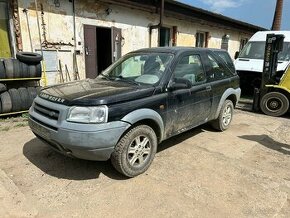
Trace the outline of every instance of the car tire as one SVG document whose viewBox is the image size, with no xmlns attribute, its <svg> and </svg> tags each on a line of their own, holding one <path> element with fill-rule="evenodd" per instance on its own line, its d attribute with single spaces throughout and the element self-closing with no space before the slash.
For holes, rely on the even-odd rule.
<svg viewBox="0 0 290 218">
<path fill-rule="evenodd" d="M 21 72 L 21 78 L 29 78 L 29 69 L 27 64 L 22 62 L 20 62 L 22 71 Z"/>
<path fill-rule="evenodd" d="M 15 59 L 12 59 L 13 67 L 13 78 L 18 78 L 22 77 L 20 76 L 21 72 L 21 68 L 19 60 Z"/>
<path fill-rule="evenodd" d="M 288 110 L 289 108 L 289 101 L 287 97 L 283 94 L 278 92 L 269 92 L 262 97 L 260 103 L 260 107 L 263 113 L 270 116 L 274 116 L 276 117 L 284 115 Z"/>
<path fill-rule="evenodd" d="M 5 73 L 4 61 L 2 60 L 0 60 L 0 79 L 5 79 L 6 78 Z"/>
<path fill-rule="evenodd" d="M 31 106 L 33 102 L 37 95 L 37 92 L 35 87 L 28 87 L 27 89 L 29 96 L 29 105 Z"/>
<path fill-rule="evenodd" d="M 220 111 L 219 115 L 217 119 L 211 122 L 212 127 L 217 130 L 220 131 L 224 131 L 228 129 L 232 120 L 233 116 L 234 108 L 233 102 L 230 100 L 226 100 L 223 105 Z"/>
<path fill-rule="evenodd" d="M 155 133 L 153 129 L 146 125 L 140 125 L 132 128 L 124 135 L 122 137 L 116 145 L 111 157 L 111 161 L 114 168 L 122 174 L 128 177 L 134 177 L 145 172 L 151 164 L 154 158 L 157 148 L 157 138 Z"/>
<path fill-rule="evenodd" d="M 23 87 L 21 87 L 18 89 L 21 99 L 21 110 L 28 110 L 31 105 L 30 104 L 30 97 L 27 89 Z"/>
<path fill-rule="evenodd" d="M 22 62 L 29 64 L 38 64 L 42 59 L 42 55 L 38 54 L 39 53 L 27 52 L 20 52 L 16 54 L 17 59 Z"/>
<path fill-rule="evenodd" d="M 36 88 L 36 92 L 38 96 L 41 92 L 42 88 L 41 86 L 37 86 Z"/>
<path fill-rule="evenodd" d="M 12 103 L 11 98 L 8 92 L 5 92 L 0 95 L 0 96 L 2 107 L 2 113 L 10 113 L 12 109 Z"/>
<path fill-rule="evenodd" d="M 42 72 L 41 63 L 40 63 L 36 65 L 36 77 L 41 77 L 42 76 Z"/>
<path fill-rule="evenodd" d="M 22 107 L 22 102 L 20 94 L 18 90 L 13 88 L 14 89 L 9 89 L 8 92 L 9 92 L 12 104 L 12 108 L 11 110 L 12 112 L 16 112 L 21 111 Z"/>
<path fill-rule="evenodd" d="M 0 83 L 0 93 L 3 92 L 7 91 L 7 88 L 5 84 Z"/>
<path fill-rule="evenodd" d="M 14 72 L 13 67 L 13 63 L 12 59 L 5 59 L 4 62 L 6 77 L 6 78 L 10 79 L 13 78 L 14 75 L 13 70 Z"/>
<path fill-rule="evenodd" d="M 28 65 L 28 70 L 29 74 L 28 72 L 28 78 L 35 78 L 36 76 L 36 65 Z"/>
</svg>

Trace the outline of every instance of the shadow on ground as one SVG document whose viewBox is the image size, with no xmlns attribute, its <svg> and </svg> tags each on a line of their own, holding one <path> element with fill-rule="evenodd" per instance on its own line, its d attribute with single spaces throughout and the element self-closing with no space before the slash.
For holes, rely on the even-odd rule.
<svg viewBox="0 0 290 218">
<path fill-rule="evenodd" d="M 290 155 L 290 145 L 278 142 L 279 141 L 276 141 L 267 135 L 263 135 L 265 134 L 261 135 L 249 135 L 239 136 L 240 138 L 248 140 L 257 142 L 262 145 L 270 149 L 277 151 L 286 155 Z"/>
<path fill-rule="evenodd" d="M 84 180 L 97 179 L 101 173 L 112 179 L 119 180 L 123 180 L 128 179 L 116 171 L 111 164 L 110 161 L 100 162 L 93 161 L 89 161 L 67 157 L 56 152 L 40 140 L 35 138 L 25 144 L 23 148 L 23 153 L 26 158 L 33 164 L 46 174 L 59 178 L 67 179 L 72 180 Z M 186 132 L 179 135 L 171 138 L 161 143 L 158 147 L 158 152 L 162 152 L 162 151 L 180 143 L 204 131 L 202 130 L 209 128 L 205 125 Z"/>
</svg>

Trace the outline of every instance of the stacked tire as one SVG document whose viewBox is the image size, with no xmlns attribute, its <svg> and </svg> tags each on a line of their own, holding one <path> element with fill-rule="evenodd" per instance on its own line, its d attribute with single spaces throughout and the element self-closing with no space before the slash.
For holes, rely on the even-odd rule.
<svg viewBox="0 0 290 218">
<path fill-rule="evenodd" d="M 34 99 L 40 91 L 40 87 L 22 87 L 18 88 L 18 89 L 14 88 L 7 90 L 5 90 L 4 85 L 0 83 L 0 90 L 2 90 L 0 93 L 0 114 L 15 112 L 25 111 L 29 109 L 32 104 Z"/>
<path fill-rule="evenodd" d="M 0 60 L 0 79 L 6 79 L 27 78 L 34 78 L 41 77 L 42 70 L 41 67 L 41 63 L 42 57 L 41 55 L 37 53 L 27 52 L 21 52 L 16 54 L 16 59 L 11 58 L 7 59 Z"/>
<path fill-rule="evenodd" d="M 42 56 L 38 53 L 26 52 L 21 52 L 16 54 L 16 59 L 12 58 L 0 60 L 0 115 L 2 114 L 25 111 L 29 109 L 33 101 L 40 89 L 37 82 L 41 77 L 42 72 L 41 65 Z"/>
</svg>

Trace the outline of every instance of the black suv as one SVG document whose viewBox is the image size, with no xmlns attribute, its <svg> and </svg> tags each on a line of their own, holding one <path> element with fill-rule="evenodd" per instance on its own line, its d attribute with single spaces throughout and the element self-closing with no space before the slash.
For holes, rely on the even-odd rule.
<svg viewBox="0 0 290 218">
<path fill-rule="evenodd" d="M 36 136 L 47 143 L 55 150 L 69 156 L 91 160 L 106 160 L 111 159 L 113 166 L 120 172 L 129 177 L 134 177 L 146 171 L 153 160 L 159 143 L 166 139 L 209 121 L 215 129 L 223 131 L 228 128 L 232 120 L 234 107 L 240 98 L 239 78 L 235 72 L 218 54 L 218 50 L 174 47 L 172 48 L 155 48 L 138 50 L 127 54 L 107 69 L 95 79 L 89 79 L 62 84 L 44 88 L 34 102 L 30 110 L 29 125 Z"/>
</svg>

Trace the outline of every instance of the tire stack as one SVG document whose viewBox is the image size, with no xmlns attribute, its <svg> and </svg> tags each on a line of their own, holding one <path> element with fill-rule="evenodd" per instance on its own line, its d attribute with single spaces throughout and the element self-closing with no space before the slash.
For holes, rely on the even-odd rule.
<svg viewBox="0 0 290 218">
<path fill-rule="evenodd" d="M 41 55 L 37 53 L 26 52 L 16 53 L 17 60 L 12 58 L 0 60 L 0 79 L 10 79 L 29 78 L 40 78 L 42 73 L 41 64 L 42 57 Z"/>
<path fill-rule="evenodd" d="M 16 55 L 17 59 L 12 59 L 14 58 L 0 60 L 0 115 L 2 114 L 14 112 L 19 112 L 28 110 L 37 94 L 40 90 L 40 87 L 35 83 L 40 80 L 42 71 L 41 64 L 42 56 L 36 53 L 26 52 L 21 52 Z"/>
</svg>

